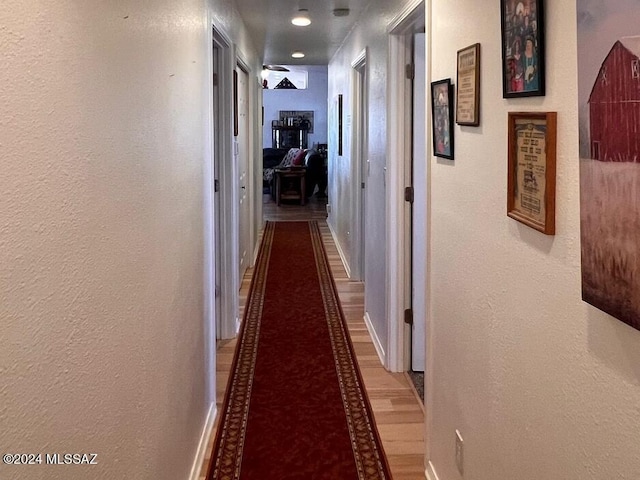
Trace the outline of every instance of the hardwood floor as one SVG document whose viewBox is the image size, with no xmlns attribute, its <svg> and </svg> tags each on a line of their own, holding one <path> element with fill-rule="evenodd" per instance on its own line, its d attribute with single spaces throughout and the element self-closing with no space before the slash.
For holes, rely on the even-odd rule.
<svg viewBox="0 0 640 480">
<path fill-rule="evenodd" d="M 364 322 L 364 283 L 349 281 L 326 221 L 326 200 L 312 197 L 307 205 L 277 205 L 265 195 L 263 207 L 264 220 L 282 221 L 287 220 L 318 220 L 331 268 L 365 385 L 394 480 L 425 480 L 424 451 L 424 413 L 423 408 L 407 375 L 387 372 L 381 364 Z M 227 340 L 219 343 L 216 357 L 217 363 L 217 388 L 218 412 L 220 412 L 234 352 L 236 340 Z M 246 300 L 253 269 L 249 268 L 245 274 L 240 292 L 241 314 Z M 200 479 L 204 479 L 215 432 L 214 426 Z"/>
</svg>

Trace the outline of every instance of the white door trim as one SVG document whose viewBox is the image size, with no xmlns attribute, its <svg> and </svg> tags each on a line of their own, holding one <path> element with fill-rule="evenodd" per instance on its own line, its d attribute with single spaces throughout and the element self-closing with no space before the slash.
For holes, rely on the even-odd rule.
<svg viewBox="0 0 640 480">
<path fill-rule="evenodd" d="M 410 153 L 411 145 L 405 127 L 408 123 L 406 117 L 411 114 L 407 106 L 411 96 L 410 82 L 405 75 L 405 66 L 407 62 L 407 54 L 410 50 L 409 38 L 404 35 L 403 23 L 389 35 L 389 60 L 387 109 L 388 113 L 387 158 L 387 195 L 386 200 L 387 222 L 386 243 L 387 247 L 386 270 L 388 334 L 387 362 L 385 367 L 393 372 L 405 372 L 405 339 L 404 314 L 406 293 L 405 282 L 405 252 L 406 248 L 405 221 L 407 206 L 404 200 L 405 174 L 405 159 Z"/>
<path fill-rule="evenodd" d="M 405 66 L 410 55 L 411 29 L 417 19 L 423 18 L 425 25 L 425 39 L 426 45 L 425 57 L 426 72 L 425 79 L 427 87 L 431 80 L 430 64 L 431 60 L 431 0 L 413 0 L 402 13 L 389 25 L 389 75 L 387 105 L 388 110 L 387 163 L 387 238 L 387 314 L 389 321 L 389 337 L 387 369 L 396 372 L 403 371 L 406 363 L 404 352 L 404 322 L 405 276 L 402 250 L 405 244 L 405 232 L 404 221 L 405 203 L 403 194 L 405 173 L 405 156 L 411 145 L 407 140 L 404 132 L 411 87 L 405 76 Z M 426 460 L 430 460 L 429 432 L 431 431 L 434 393 L 433 388 L 433 368 L 431 320 L 432 314 L 430 259 L 431 261 L 431 213 L 432 205 L 429 200 L 427 208 L 427 296 L 425 294 L 426 334 L 425 396 Z M 427 144 L 427 192 L 431 191 L 431 156 L 430 151 L 431 139 L 429 114 L 427 115 L 425 136 Z M 430 95 L 426 94 L 427 112 L 430 112 Z"/>
</svg>

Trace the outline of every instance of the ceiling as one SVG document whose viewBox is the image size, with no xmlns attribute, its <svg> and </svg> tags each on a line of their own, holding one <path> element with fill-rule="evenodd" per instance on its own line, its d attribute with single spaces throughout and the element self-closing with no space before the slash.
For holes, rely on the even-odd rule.
<svg viewBox="0 0 640 480">
<path fill-rule="evenodd" d="M 370 0 L 246 0 L 236 0 L 236 6 L 248 30 L 258 54 L 265 64 L 308 65 L 326 65 L 349 32 Z M 301 7 L 308 9 L 312 24 L 304 28 L 291 25 L 291 19 Z M 350 8 L 350 15 L 343 17 L 335 17 L 332 12 L 336 8 Z M 306 57 L 300 59 L 293 59 L 290 54 L 296 50 L 304 52 Z"/>
</svg>

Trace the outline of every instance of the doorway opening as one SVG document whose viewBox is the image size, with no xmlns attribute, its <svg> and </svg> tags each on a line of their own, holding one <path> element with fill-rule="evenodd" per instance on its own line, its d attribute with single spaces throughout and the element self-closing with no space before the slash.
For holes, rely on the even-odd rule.
<svg viewBox="0 0 640 480">
<path fill-rule="evenodd" d="M 353 265 L 350 272 L 350 279 L 365 282 L 366 222 L 367 211 L 366 206 L 366 186 L 369 170 L 368 147 L 368 113 L 367 52 L 365 48 L 352 63 L 352 84 L 353 88 L 352 97 L 353 121 L 352 138 L 352 167 L 353 189 L 360 193 L 353 195 L 352 222 L 354 229 L 354 243 L 353 247 L 354 257 Z"/>
</svg>

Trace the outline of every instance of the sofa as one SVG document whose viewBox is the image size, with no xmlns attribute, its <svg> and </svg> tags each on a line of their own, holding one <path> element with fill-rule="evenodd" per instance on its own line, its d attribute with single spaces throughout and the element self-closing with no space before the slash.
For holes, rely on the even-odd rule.
<svg viewBox="0 0 640 480">
<path fill-rule="evenodd" d="M 327 177 L 327 172 L 324 157 L 315 150 L 310 148 L 306 150 L 297 148 L 285 149 L 263 148 L 263 185 L 264 193 L 269 193 L 275 197 L 274 173 L 276 167 L 282 168 L 291 167 L 306 167 L 306 173 L 305 177 L 307 197 L 312 195 L 317 185 L 318 191 L 316 195 L 320 198 L 326 197 Z"/>
</svg>

